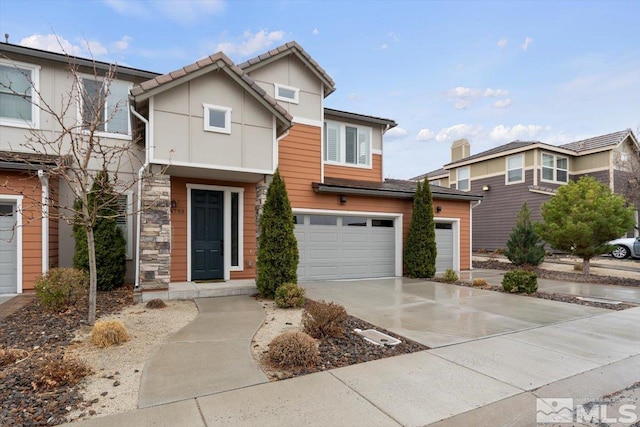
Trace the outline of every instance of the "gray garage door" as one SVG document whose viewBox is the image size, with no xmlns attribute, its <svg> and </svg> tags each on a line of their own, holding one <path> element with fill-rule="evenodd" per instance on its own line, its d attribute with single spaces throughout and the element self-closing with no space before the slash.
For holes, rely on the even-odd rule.
<svg viewBox="0 0 640 427">
<path fill-rule="evenodd" d="M 17 240 L 15 234 L 16 218 L 15 205 L 4 202 L 0 202 L 0 294 L 13 293 L 17 293 L 17 275 L 16 271 L 17 263 Z"/>
<path fill-rule="evenodd" d="M 436 240 L 437 248 L 436 267 L 436 271 L 440 273 L 445 271 L 450 268 L 454 268 L 454 242 L 453 223 L 443 223 L 437 222 L 435 225 Z"/>
<path fill-rule="evenodd" d="M 395 229 L 393 220 L 371 217 L 358 217 L 323 215 L 296 215 L 295 233 L 298 243 L 300 258 L 298 270 L 298 281 L 384 277 L 395 276 Z"/>
</svg>

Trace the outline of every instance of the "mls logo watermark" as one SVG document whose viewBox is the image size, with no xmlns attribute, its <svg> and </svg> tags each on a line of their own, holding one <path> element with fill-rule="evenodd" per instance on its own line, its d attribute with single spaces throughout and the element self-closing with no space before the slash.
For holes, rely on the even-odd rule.
<svg viewBox="0 0 640 427">
<path fill-rule="evenodd" d="M 558 423 L 556 424 L 577 422 L 592 423 L 608 423 L 631 424 L 635 423 L 640 419 L 638 413 L 638 408 L 636 404 L 629 401 L 621 401 L 613 399 L 578 399 L 568 398 L 538 398 L 536 401 L 536 423 Z"/>
</svg>

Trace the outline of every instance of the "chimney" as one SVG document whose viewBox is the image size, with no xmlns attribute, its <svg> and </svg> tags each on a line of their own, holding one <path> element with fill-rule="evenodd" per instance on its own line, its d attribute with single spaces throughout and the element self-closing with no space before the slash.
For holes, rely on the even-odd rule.
<svg viewBox="0 0 640 427">
<path fill-rule="evenodd" d="M 470 156 L 470 145 L 468 139 L 460 139 L 455 141 L 454 141 L 451 147 L 451 162 L 455 162 L 463 159 Z"/>
</svg>

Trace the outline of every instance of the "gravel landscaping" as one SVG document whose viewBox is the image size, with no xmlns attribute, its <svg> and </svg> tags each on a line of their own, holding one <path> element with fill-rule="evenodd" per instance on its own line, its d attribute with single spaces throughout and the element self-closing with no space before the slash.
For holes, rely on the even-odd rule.
<svg viewBox="0 0 640 427">
<path fill-rule="evenodd" d="M 0 415 L 0 425 L 23 426 L 34 426 L 55 425 L 65 422 L 67 414 L 81 405 L 83 400 L 78 385 L 57 384 L 42 388 L 35 386 L 41 364 L 46 361 L 62 359 L 68 346 L 73 342 L 76 331 L 87 314 L 87 300 L 79 301 L 78 305 L 63 313 L 53 313 L 41 307 L 35 299 L 24 307 L 0 322 L 0 349 L 20 349 L 26 351 L 26 357 L 16 362 L 0 367 L 0 400 L 2 404 Z M 125 287 L 114 291 L 98 293 L 96 312 L 98 317 L 119 311 L 133 302 L 133 289 Z"/>
</svg>

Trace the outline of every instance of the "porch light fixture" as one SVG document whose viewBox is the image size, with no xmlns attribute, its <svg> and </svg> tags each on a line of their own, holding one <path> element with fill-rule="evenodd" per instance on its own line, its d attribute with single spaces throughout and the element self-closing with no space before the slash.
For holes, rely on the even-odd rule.
<svg viewBox="0 0 640 427">
<path fill-rule="evenodd" d="M 341 205 L 345 205 L 347 202 L 347 200 L 346 195 L 340 195 L 339 197 L 339 201 Z"/>
<path fill-rule="evenodd" d="M 436 205 L 436 212 L 439 213 L 442 211 L 442 207 L 438 205 L 437 207 Z"/>
<path fill-rule="evenodd" d="M 177 201 L 175 200 L 171 200 L 171 208 L 173 209 L 177 208 Z"/>
<path fill-rule="evenodd" d="M 489 191 L 490 189 L 490 185 L 483 185 L 482 190 L 485 191 Z"/>
</svg>

